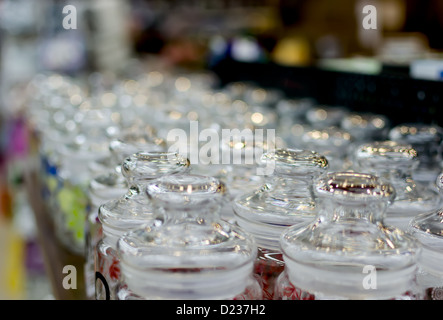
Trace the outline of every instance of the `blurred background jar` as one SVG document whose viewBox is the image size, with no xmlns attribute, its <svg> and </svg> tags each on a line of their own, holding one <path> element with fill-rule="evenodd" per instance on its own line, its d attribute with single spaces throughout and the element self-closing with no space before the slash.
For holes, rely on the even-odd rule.
<svg viewBox="0 0 443 320">
<path fill-rule="evenodd" d="M 365 172 L 372 173 L 389 182 L 395 189 L 396 194 L 393 202 L 387 209 L 386 223 L 396 226 L 404 230 L 406 230 L 411 219 L 420 213 L 431 212 L 437 209 L 441 206 L 442 200 L 435 188 L 418 183 L 413 178 L 413 174 L 418 166 L 420 161 L 416 151 L 410 144 L 404 144 L 387 140 L 389 141 L 380 141 L 364 144 L 357 148 L 355 155 L 356 164 L 361 172 Z"/>
<path fill-rule="evenodd" d="M 442 169 L 443 135 L 443 128 L 437 125 L 413 123 L 405 123 L 392 128 L 389 133 L 389 139 L 397 142 L 409 144 L 417 151 L 419 160 L 420 160 L 418 167 L 413 171 L 413 178 L 418 182 L 434 185 L 437 177 L 440 173 Z"/>
<path fill-rule="evenodd" d="M 304 133 L 301 137 L 303 149 L 312 150 L 324 155 L 328 159 L 329 167 L 329 171 L 345 171 L 351 169 L 351 161 L 348 155 L 348 151 L 352 145 L 353 139 L 350 133 L 338 127 L 334 126 L 323 128 L 310 130 Z"/>
</svg>

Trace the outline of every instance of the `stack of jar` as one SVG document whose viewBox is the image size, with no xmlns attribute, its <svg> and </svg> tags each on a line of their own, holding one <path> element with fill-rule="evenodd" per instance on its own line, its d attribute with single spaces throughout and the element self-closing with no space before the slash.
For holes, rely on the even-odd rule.
<svg viewBox="0 0 443 320">
<path fill-rule="evenodd" d="M 37 76 L 31 84 L 30 119 L 39 133 L 45 195 L 61 242 L 75 252 L 87 255 L 87 296 L 104 299 L 413 299 L 441 297 L 442 271 L 435 268 L 438 257 L 438 238 L 442 236 L 439 219 L 442 199 L 434 183 L 442 169 L 442 130 L 439 126 L 406 124 L 391 128 L 388 119 L 381 115 L 351 112 L 344 107 L 319 105 L 310 99 L 289 99 L 279 91 L 239 82 L 217 89 L 211 75 L 148 70 L 129 79 L 108 78 L 97 74 L 85 83 L 61 75 Z"/>
</svg>

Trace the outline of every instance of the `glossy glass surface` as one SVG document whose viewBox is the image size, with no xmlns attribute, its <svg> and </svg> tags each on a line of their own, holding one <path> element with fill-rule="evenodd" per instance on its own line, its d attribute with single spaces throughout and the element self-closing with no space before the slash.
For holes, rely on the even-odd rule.
<svg viewBox="0 0 443 320">
<path fill-rule="evenodd" d="M 417 152 L 411 145 L 390 141 L 380 141 L 361 145 L 356 149 L 355 158 L 357 164 L 360 171 L 364 172 L 373 173 L 390 182 L 395 189 L 396 195 L 393 204 L 389 206 L 388 211 L 387 222 L 398 226 L 405 229 L 411 218 L 420 213 L 432 211 L 441 206 L 441 198 L 435 189 L 422 184 L 415 181 L 412 176 L 414 171 L 419 166 L 419 160 Z"/>
<path fill-rule="evenodd" d="M 118 241 L 118 246 L 123 274 L 128 288 L 137 295 L 149 299 L 231 299 L 245 291 L 251 275 L 253 261 L 256 255 L 256 247 L 253 238 L 243 230 L 220 219 L 218 213 L 226 188 L 217 178 L 195 175 L 175 175 L 162 177 L 147 186 L 147 194 L 157 211 L 164 212 L 169 220 L 159 228 L 141 228 L 127 233 Z"/>
<path fill-rule="evenodd" d="M 418 282 L 422 291 L 424 298 L 428 300 L 443 300 L 443 269 L 441 268 L 443 261 L 443 207 L 432 212 L 418 215 L 410 222 L 408 231 L 416 237 L 423 247 L 423 251 L 419 261 L 420 268 L 418 274 Z M 441 195 L 443 196 L 443 174 L 439 174 L 436 183 Z"/>
<path fill-rule="evenodd" d="M 392 186 L 382 182 L 373 175 L 345 172 L 347 173 L 330 173 L 318 180 L 315 185 L 315 192 L 319 199 L 321 208 L 317 217 L 312 222 L 302 225 L 290 227 L 281 237 L 281 246 L 286 266 L 286 275 L 281 274 L 282 279 L 287 276 L 291 284 L 305 296 L 312 295 L 317 299 L 394 299 L 407 296 L 416 289 L 414 284 L 417 256 L 419 248 L 415 240 L 399 229 L 384 225 L 384 217 L 386 209 L 395 194 Z M 375 269 L 377 276 L 377 290 L 371 290 L 369 284 L 365 282 L 365 268 Z M 278 288 L 279 292 L 290 291 L 295 288 Z M 276 297 L 283 300 L 283 296 Z"/>
</svg>

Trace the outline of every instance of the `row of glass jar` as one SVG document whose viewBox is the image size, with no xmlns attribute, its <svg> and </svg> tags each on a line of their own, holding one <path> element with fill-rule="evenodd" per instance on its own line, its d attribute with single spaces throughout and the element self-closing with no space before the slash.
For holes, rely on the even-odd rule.
<svg viewBox="0 0 443 320">
<path fill-rule="evenodd" d="M 86 186 L 90 182 L 90 188 L 103 188 L 102 184 L 122 182 L 118 172 L 111 177 L 89 180 L 105 168 L 112 167 L 127 154 L 116 154 L 112 149 L 131 139 L 140 143 L 133 150 L 164 150 L 167 133 L 177 127 L 189 132 L 188 123 L 194 120 L 217 131 L 223 128 L 277 128 L 277 143 L 306 147 L 310 150 L 322 151 L 329 159 L 329 170 L 356 170 L 355 161 L 348 150 L 354 150 L 358 142 L 385 137 L 388 122 L 381 116 L 362 114 L 346 114 L 344 109 L 314 106 L 310 100 L 286 100 L 276 92 L 239 83 L 233 84 L 220 91 L 213 90 L 197 77 L 197 86 L 192 77 L 176 76 L 168 78 L 157 72 L 151 72 L 136 80 L 125 80 L 115 87 L 96 90 L 97 94 L 91 100 L 78 86 L 59 76 L 40 79 L 37 92 L 40 96 L 33 103 L 42 103 L 43 107 L 32 109 L 44 134 L 42 153 L 48 170 L 46 175 L 48 198 L 61 214 L 53 214 L 61 237 L 70 248 L 83 252 L 85 235 L 83 224 L 87 211 L 96 212 L 90 216 L 95 220 L 100 198 L 90 201 L 94 196 Z M 422 210 L 422 205 L 429 209 L 435 195 L 423 197 L 421 191 L 424 187 L 412 180 L 411 176 L 430 183 L 441 165 L 441 132 L 438 126 L 404 125 L 392 129 L 389 135 L 393 140 L 414 142 L 416 147 L 426 151 L 417 154 L 412 151 L 401 153 L 383 150 L 387 145 L 375 147 L 382 150 L 375 158 L 367 159 L 366 163 L 386 176 L 395 176 L 396 188 L 403 191 L 407 209 L 416 213 Z M 245 191 L 263 184 L 263 177 L 254 174 L 256 168 L 244 165 L 208 166 L 195 164 L 195 172 L 209 174 L 222 178 L 231 194 L 221 209 L 226 221 L 238 223 L 231 206 L 234 197 L 239 196 Z M 228 148 L 249 147 L 249 143 L 231 143 Z M 360 155 L 362 162 L 365 154 L 373 154 L 372 146 Z M 267 146 L 257 146 L 254 140 L 253 147 L 265 151 Z M 283 205 L 276 199 L 274 209 Z M 393 170 L 383 170 L 388 162 Z M 386 159 L 399 158 L 397 163 Z M 342 119 L 340 128 L 336 126 L 339 119 Z M 70 142 L 75 148 L 65 148 Z M 103 189 L 107 196 L 115 195 Z M 265 185 L 269 188 L 273 184 L 267 181 Z M 84 170 L 87 162 L 90 170 Z M 285 138 L 278 141 L 280 135 Z M 252 198 L 264 198 L 259 195 Z M 380 154 L 389 155 L 383 158 Z"/>
<path fill-rule="evenodd" d="M 173 153 L 139 153 L 127 158 L 122 165 L 125 176 L 132 182 L 130 190 L 126 195 L 100 206 L 99 215 L 103 233 L 101 239 L 97 238 L 95 263 L 96 297 L 112 299 L 333 299 L 339 298 L 358 299 L 405 299 L 438 298 L 443 274 L 429 259 L 437 259 L 443 252 L 436 250 L 441 243 L 441 222 L 435 220 L 442 212 L 433 210 L 407 218 L 411 221 L 405 230 L 384 224 L 386 211 L 395 200 L 395 188 L 374 175 L 350 172 L 319 174 L 328 167 L 326 158 L 311 151 L 280 149 L 262 156 L 264 162 L 274 161 L 275 169 L 273 183 L 267 183 L 260 189 L 237 199 L 234 203 L 237 223 L 228 223 L 218 215 L 224 202 L 225 185 L 217 179 L 205 176 L 186 174 L 190 161 Z M 136 172 L 149 171 L 148 183 Z M 434 252 L 421 256 L 422 246 Z M 433 242 L 430 247 L 426 240 Z"/>
<path fill-rule="evenodd" d="M 45 196 L 59 231 L 59 238 L 71 250 L 83 255 L 85 246 L 84 219 L 90 209 L 88 185 L 110 162 L 120 162 L 123 156 L 113 153 L 109 146 L 116 140 L 140 139 L 151 144 L 147 150 L 172 150 L 168 134 L 178 128 L 189 134 L 189 139 L 182 145 L 173 144 L 183 149 L 193 164 L 200 165 L 201 172 L 224 177 L 229 188 L 232 199 L 248 187 L 255 188 L 263 182 L 262 177 L 251 173 L 256 168 L 240 165 L 218 165 L 217 169 L 207 167 L 193 160 L 193 155 L 199 153 L 199 143 L 196 150 L 190 148 L 190 121 L 197 121 L 201 131 L 209 128 L 219 136 L 222 129 L 277 129 L 272 139 L 246 141 L 240 137 L 240 143 L 234 143 L 230 140 L 220 142 L 220 149 L 236 150 L 243 149 L 241 164 L 246 162 L 244 156 L 250 149 L 259 150 L 258 155 L 268 148 L 289 146 L 293 148 L 314 150 L 328 157 L 330 171 L 353 170 L 352 150 L 359 143 L 382 139 L 388 136 L 391 140 L 411 144 L 418 153 L 418 165 L 411 173 L 417 182 L 433 183 L 441 167 L 442 130 L 439 126 L 414 124 L 397 126 L 389 131 L 389 121 L 381 115 L 351 113 L 344 108 L 323 106 L 318 106 L 308 99 L 287 99 L 279 91 L 266 89 L 244 83 L 233 83 L 221 89 L 213 89 L 213 79 L 208 74 L 172 74 L 167 72 L 150 71 L 132 79 L 118 80 L 100 75 L 93 75 L 88 78 L 89 85 L 62 75 L 37 76 L 31 84 L 29 92 L 29 116 L 39 134 Z"/>
</svg>

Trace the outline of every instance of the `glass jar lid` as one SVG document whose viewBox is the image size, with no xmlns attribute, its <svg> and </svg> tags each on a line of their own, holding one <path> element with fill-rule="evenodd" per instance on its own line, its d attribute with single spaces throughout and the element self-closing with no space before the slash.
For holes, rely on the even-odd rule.
<svg viewBox="0 0 443 320">
<path fill-rule="evenodd" d="M 191 174 L 178 174 L 176 175 L 166 175 L 159 178 L 147 185 L 146 190 L 148 198 L 158 207 L 165 208 L 168 212 L 172 211 L 171 214 L 187 212 L 191 215 L 199 215 L 199 210 L 207 211 L 208 207 L 212 204 L 220 205 L 223 200 L 226 193 L 226 187 L 220 180 L 214 177 Z M 219 212 L 212 212 L 216 216 Z M 205 219 L 204 215 L 198 218 Z"/>
<path fill-rule="evenodd" d="M 301 138 L 301 142 L 305 149 L 309 149 L 314 150 L 322 154 L 326 157 L 331 161 L 334 159 L 346 157 L 348 150 L 354 139 L 349 132 L 345 130 L 338 127 L 332 126 L 333 127 L 328 127 L 316 129 L 315 128 L 304 133 Z"/>
<path fill-rule="evenodd" d="M 159 152 L 166 151 L 166 144 L 164 140 L 155 136 L 154 132 L 145 127 L 145 128 L 137 130 L 133 129 L 127 130 L 121 134 L 118 138 L 111 141 L 109 145 L 110 152 L 116 163 L 120 164 L 123 159 L 128 156 L 135 153 L 143 151 L 148 152 Z"/>
<path fill-rule="evenodd" d="M 284 243 L 296 243 L 303 244 L 304 249 L 323 251 L 336 251 L 342 254 L 352 254 L 363 253 L 368 250 L 375 252 L 397 248 L 407 248 L 415 242 L 409 242 L 403 231 L 393 228 L 383 227 L 383 220 L 372 221 L 365 218 L 374 210 L 383 210 L 383 207 L 366 205 L 370 198 L 374 202 L 381 202 L 388 203 L 395 194 L 394 187 L 374 175 L 350 172 L 334 172 L 319 177 L 314 184 L 314 191 L 320 199 L 326 199 L 328 205 L 321 207 L 315 220 L 306 225 L 298 228 L 292 227 L 284 237 Z M 367 232 L 348 233 L 340 234 L 344 229 L 359 231 L 360 221 L 365 227 Z M 353 238 L 357 239 L 366 240 L 361 242 L 347 241 Z M 342 219 L 338 219 L 339 215 L 331 215 L 336 209 Z M 354 215 L 358 211 L 366 215 Z M 358 201 L 361 205 L 356 205 L 353 200 Z M 341 225 L 341 228 L 332 228 L 337 225 Z M 329 200 L 339 198 L 337 202 Z M 374 213 L 380 215 L 379 211 Z M 406 237 L 404 242 L 402 236 Z"/>
<path fill-rule="evenodd" d="M 412 144 L 418 144 L 428 142 L 434 142 L 438 144 L 443 141 L 443 128 L 436 125 L 432 125 L 417 123 L 406 123 L 397 126 L 391 129 L 389 133 L 389 138 L 394 141 L 401 141 Z"/>
<path fill-rule="evenodd" d="M 325 198 L 352 202 L 383 201 L 392 202 L 395 197 L 395 189 L 391 184 L 385 183 L 381 183 L 378 177 L 369 174 L 349 172 L 334 172 L 327 174 L 315 184 L 314 189 L 315 194 L 320 198 Z"/>
<path fill-rule="evenodd" d="M 349 132 L 356 140 L 361 141 L 371 139 L 383 139 L 388 132 L 389 126 L 389 120 L 385 116 L 376 114 L 366 113 L 350 113 L 343 118 L 340 125 L 343 129 Z"/>
<path fill-rule="evenodd" d="M 109 200 L 116 199 L 120 197 L 126 193 L 128 189 L 128 185 L 126 180 L 119 172 L 115 171 L 110 171 L 110 172 L 99 175 L 90 181 L 89 186 L 89 191 L 91 200 L 93 204 L 101 204 Z"/>
<path fill-rule="evenodd" d="M 139 182 L 144 181 L 149 181 L 163 175 L 179 173 L 188 170 L 190 163 L 188 159 L 175 152 L 147 152 L 143 151 L 134 154 L 126 158 L 123 162 L 121 167 L 122 175 L 128 179 L 128 181 L 135 181 Z"/>
<path fill-rule="evenodd" d="M 306 116 L 307 121 L 313 126 L 317 128 L 325 128 L 331 126 L 338 126 L 343 118 L 349 111 L 345 107 L 335 106 L 319 105 L 312 107 L 307 111 Z"/>
<path fill-rule="evenodd" d="M 314 196 L 312 192 L 312 179 L 322 174 L 328 167 L 328 162 L 325 157 L 313 151 L 293 149 L 278 149 L 274 152 L 269 152 L 264 154 L 261 159 L 263 166 L 273 167 L 273 174 L 268 177 L 268 181 L 260 188 L 239 197 L 234 201 L 233 206 L 237 222 L 243 228 L 254 235 L 259 245 L 270 249 L 277 249 L 280 234 L 285 227 L 303 222 L 314 217 L 316 213 L 316 206 Z"/>
<path fill-rule="evenodd" d="M 437 276 L 438 277 L 443 277 L 443 273 L 441 266 L 443 263 L 443 207 L 440 208 L 432 212 L 419 214 L 411 220 L 408 230 L 412 235 L 418 239 L 422 246 L 422 253 L 420 259 L 420 266 L 427 272 Z M 436 183 L 441 196 L 443 194 L 443 172 L 438 177 Z"/>
<path fill-rule="evenodd" d="M 220 299 L 234 296 L 244 290 L 247 279 L 252 271 L 253 262 L 256 255 L 256 247 L 253 238 L 241 228 L 218 219 L 216 214 L 205 205 L 213 201 L 219 202 L 224 192 L 224 185 L 215 178 L 195 175 L 177 175 L 175 176 L 164 176 L 147 186 L 147 192 L 151 200 L 167 210 L 166 216 L 172 217 L 159 228 L 140 228 L 127 233 L 118 241 L 118 248 L 121 259 L 122 271 L 131 290 L 144 296 L 175 299 L 176 298 L 199 299 Z"/>
<path fill-rule="evenodd" d="M 328 205 L 322 205 L 317 217 L 308 223 L 290 227 L 282 234 L 280 242 L 289 278 L 294 285 L 314 294 L 318 293 L 334 297 L 338 296 L 352 299 L 391 298 L 405 293 L 410 289 L 416 272 L 417 255 L 420 250 L 415 239 L 399 229 L 385 226 L 382 220 L 374 221 L 366 218 L 372 215 L 381 215 L 378 211 L 386 209 L 382 206 L 375 206 L 376 201 L 364 202 L 360 204 L 344 201 L 327 201 Z M 363 174 L 345 172 L 347 173 L 332 173 L 318 179 L 315 190 L 321 197 L 326 196 L 326 200 L 335 196 L 342 197 L 358 197 L 382 199 L 386 202 L 391 196 L 392 189 L 374 176 Z M 377 271 L 377 290 L 369 290 L 364 287 L 364 268 L 369 266 Z"/>
<path fill-rule="evenodd" d="M 413 170 L 419 163 L 417 152 L 411 145 L 387 140 L 389 141 L 379 141 L 363 144 L 356 149 L 355 154 L 355 159 L 361 168 L 369 168 L 384 171 L 388 171 L 396 168 Z"/>
<path fill-rule="evenodd" d="M 273 152 L 267 152 L 263 154 L 260 160 L 262 166 L 268 167 L 269 166 L 274 166 L 274 175 L 292 176 L 296 176 L 300 175 L 304 176 L 324 172 L 328 165 L 327 158 L 314 151 L 308 150 L 285 148 L 287 149 L 278 149 Z"/>
<path fill-rule="evenodd" d="M 388 214 L 395 213 L 396 217 L 392 216 L 395 221 L 399 219 L 403 220 L 423 212 L 430 212 L 440 207 L 442 199 L 434 189 L 422 184 L 416 182 L 413 178 L 413 174 L 419 163 L 419 159 L 416 150 L 410 145 L 392 141 L 380 141 L 361 145 L 355 150 L 355 160 L 359 169 L 379 176 L 390 181 L 395 189 L 396 193 L 395 201 L 388 209 Z M 409 221 L 406 220 L 406 226 Z"/>
<path fill-rule="evenodd" d="M 402 124 L 392 129 L 389 134 L 390 140 L 411 144 L 418 154 L 420 161 L 418 168 L 413 172 L 414 179 L 421 182 L 428 183 L 433 183 L 442 169 L 443 134 L 443 128 L 436 125 L 428 124 Z"/>
<path fill-rule="evenodd" d="M 152 205 L 143 190 L 146 183 L 164 175 L 182 173 L 187 171 L 189 166 L 189 160 L 177 154 L 165 152 L 140 152 L 126 158 L 122 165 L 122 173 L 126 177 L 130 190 L 120 197 L 105 203 L 99 209 L 99 219 L 102 224 L 104 233 L 110 236 L 119 236 L 127 230 L 138 227 L 142 224 L 152 220 L 158 214 L 153 212 Z"/>
</svg>

